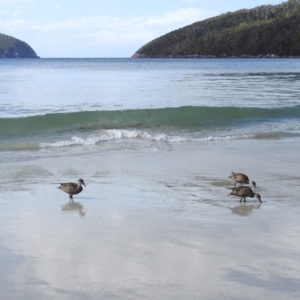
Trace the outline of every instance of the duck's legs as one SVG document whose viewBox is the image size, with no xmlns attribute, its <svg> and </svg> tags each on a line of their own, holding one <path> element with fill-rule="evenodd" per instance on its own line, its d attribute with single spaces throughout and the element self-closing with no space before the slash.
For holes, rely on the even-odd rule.
<svg viewBox="0 0 300 300">
<path fill-rule="evenodd" d="M 73 195 L 71 194 L 69 194 L 69 202 L 72 203 L 73 201 Z"/>
<path fill-rule="evenodd" d="M 243 197 L 241 197 L 240 202 L 242 202 Z"/>
</svg>

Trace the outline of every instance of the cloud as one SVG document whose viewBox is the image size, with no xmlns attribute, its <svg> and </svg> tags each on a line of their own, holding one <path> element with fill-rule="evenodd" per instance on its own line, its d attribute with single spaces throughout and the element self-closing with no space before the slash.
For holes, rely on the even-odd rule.
<svg viewBox="0 0 300 300">
<path fill-rule="evenodd" d="M 184 3 L 191 4 L 199 3 L 199 0 L 180 0 L 180 2 Z"/>
<path fill-rule="evenodd" d="M 60 7 L 60 5 L 58 4 L 54 4 L 52 8 L 53 11 L 58 11 Z"/>
<path fill-rule="evenodd" d="M 96 53 L 97 49 L 101 49 L 102 56 L 109 56 L 109 54 L 105 54 L 105 47 L 119 47 L 117 55 L 116 48 L 114 50 L 117 56 L 125 56 L 133 54 L 136 50 L 144 44 L 162 35 L 179 28 L 212 16 L 217 14 L 217 12 L 193 8 L 189 8 L 160 14 L 141 17 L 122 18 L 108 15 L 102 15 L 95 17 L 86 17 L 66 19 L 53 22 L 43 22 L 37 23 L 19 18 L 12 19 L 0 20 L 0 26 L 7 29 L 9 35 L 14 35 L 16 32 L 16 37 L 26 41 L 38 52 L 38 55 L 51 57 L 51 54 L 43 54 L 45 50 L 49 53 L 56 45 L 60 45 L 61 52 L 65 46 L 65 52 L 70 53 L 71 48 L 73 52 L 72 56 L 83 57 L 82 49 L 90 49 L 91 52 Z M 121 54 L 126 47 L 127 53 L 123 55 Z M 94 57 L 97 54 L 89 54 Z M 43 38 L 47 35 L 47 39 Z"/>
<path fill-rule="evenodd" d="M 67 31 L 71 34 L 78 35 L 78 31 L 82 35 L 86 34 L 88 36 L 92 35 L 97 36 L 109 37 L 109 40 L 113 40 L 118 41 L 125 38 L 138 39 L 142 36 L 149 35 L 156 36 L 195 22 L 216 14 L 215 12 L 190 8 L 166 13 L 158 15 L 154 15 L 143 17 L 122 18 L 104 15 L 92 18 L 82 18 L 59 21 L 51 23 L 46 23 L 31 25 L 28 27 L 32 30 L 39 32 L 47 32 L 47 34 L 57 31 L 61 33 Z"/>
<path fill-rule="evenodd" d="M 26 4 L 34 2 L 36 0 L 0 0 L 0 4 L 8 5 L 19 4 Z"/>
<path fill-rule="evenodd" d="M 5 21 L 0 23 L 2 28 L 3 27 L 10 28 L 10 30 L 18 29 L 19 28 L 25 25 L 26 23 L 23 19 L 19 18 L 17 19 L 16 19 L 9 21 Z"/>
</svg>

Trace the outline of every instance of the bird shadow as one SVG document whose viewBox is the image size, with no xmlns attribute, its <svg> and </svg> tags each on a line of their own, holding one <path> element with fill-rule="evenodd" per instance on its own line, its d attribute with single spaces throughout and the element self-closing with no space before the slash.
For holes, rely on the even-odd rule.
<svg viewBox="0 0 300 300">
<path fill-rule="evenodd" d="M 231 213 L 241 216 L 247 216 L 252 213 L 252 211 L 256 209 L 260 209 L 261 205 L 261 203 L 255 204 L 250 204 L 250 205 L 243 202 L 239 205 L 237 206 L 232 208 L 228 208 L 233 212 Z"/>
<path fill-rule="evenodd" d="M 78 212 L 81 217 L 84 217 L 86 213 L 86 212 L 83 211 L 83 205 L 79 202 L 73 202 L 73 201 L 71 198 L 70 201 L 62 206 L 62 211 L 69 212 Z"/>
</svg>

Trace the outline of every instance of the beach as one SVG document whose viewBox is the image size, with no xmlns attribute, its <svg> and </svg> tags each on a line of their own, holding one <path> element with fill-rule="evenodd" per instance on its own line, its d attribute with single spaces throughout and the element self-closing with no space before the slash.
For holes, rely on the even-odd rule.
<svg viewBox="0 0 300 300">
<path fill-rule="evenodd" d="M 74 147 L 70 155 L 58 155 L 1 163 L 1 255 L 2 299 L 298 299 L 300 295 L 300 281 L 299 184 L 300 174 L 297 167 L 299 139 L 281 139 L 254 139 L 181 143 L 171 143 L 169 147 L 157 150 L 124 149 L 88 151 L 82 146 Z M 238 197 L 228 196 L 233 183 L 228 177 L 232 171 L 245 173 L 257 183 L 257 192 L 261 195 L 263 203 L 254 198 L 247 198 L 247 203 L 241 203 Z M 60 182 L 75 181 L 82 177 L 87 185 L 81 193 L 74 196 L 74 202 L 70 204 L 68 195 L 57 189 Z"/>
<path fill-rule="evenodd" d="M 1 298 L 13 300 L 58 299 L 171 299 L 252 299 L 300 299 L 299 169 L 300 127 L 299 76 L 300 60 L 296 59 L 60 59 L 42 59 L 0 60 L 0 115 L 0 234 Z M 229 177 L 232 172 L 243 172 L 256 182 L 256 192 L 261 195 L 262 203 L 252 197 L 241 203 L 239 197 L 228 196 L 234 183 Z M 87 186 L 70 202 L 69 195 L 58 189 L 60 183 L 75 182 L 82 177 Z"/>
</svg>

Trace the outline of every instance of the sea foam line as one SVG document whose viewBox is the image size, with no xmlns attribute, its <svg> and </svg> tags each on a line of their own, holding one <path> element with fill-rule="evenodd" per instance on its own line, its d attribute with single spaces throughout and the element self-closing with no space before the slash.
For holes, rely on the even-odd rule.
<svg viewBox="0 0 300 300">
<path fill-rule="evenodd" d="M 58 141 L 50 143 L 40 143 L 40 148 L 55 148 L 84 145 L 85 146 L 92 146 L 97 144 L 101 142 L 105 142 L 123 140 L 139 140 L 155 142 L 163 141 L 168 142 L 174 143 L 181 142 L 208 142 L 226 140 L 252 138 L 256 136 L 252 134 L 238 135 L 214 136 L 201 137 L 183 136 L 169 136 L 163 133 L 151 134 L 145 131 L 133 130 L 102 130 L 89 137 L 85 138 L 78 137 L 74 136 L 70 140 Z"/>
</svg>

